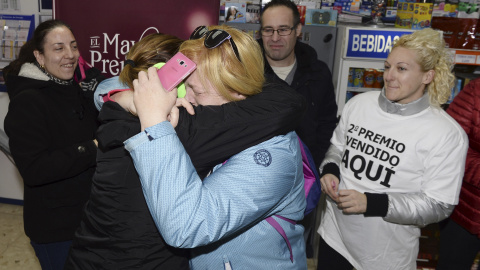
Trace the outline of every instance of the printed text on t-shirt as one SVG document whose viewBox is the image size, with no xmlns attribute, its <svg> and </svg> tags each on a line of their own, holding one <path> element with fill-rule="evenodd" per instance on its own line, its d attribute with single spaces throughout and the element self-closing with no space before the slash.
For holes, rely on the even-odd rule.
<svg viewBox="0 0 480 270">
<path fill-rule="evenodd" d="M 396 173 L 394 169 L 400 162 L 400 158 L 396 153 L 403 153 L 406 148 L 404 144 L 396 140 L 356 125 L 350 124 L 348 131 L 349 135 L 346 136 L 346 148 L 343 154 L 342 161 L 346 169 L 350 169 L 356 179 L 360 180 L 364 177 L 372 181 L 377 181 L 381 178 L 380 184 L 386 187 L 390 187 L 390 183 L 391 176 Z M 350 149 L 358 151 L 364 154 L 354 154 L 351 158 Z M 375 173 L 374 168 L 377 168 Z"/>
</svg>

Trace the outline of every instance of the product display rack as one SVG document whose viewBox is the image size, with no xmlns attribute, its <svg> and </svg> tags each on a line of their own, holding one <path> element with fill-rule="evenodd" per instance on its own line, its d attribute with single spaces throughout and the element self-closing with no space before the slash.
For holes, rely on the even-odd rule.
<svg viewBox="0 0 480 270">
<path fill-rule="evenodd" d="M 455 49 L 451 49 L 452 55 L 454 58 L 454 63 L 456 64 L 469 65 L 474 65 L 479 66 L 480 64 L 480 50 L 475 50 Z"/>
</svg>

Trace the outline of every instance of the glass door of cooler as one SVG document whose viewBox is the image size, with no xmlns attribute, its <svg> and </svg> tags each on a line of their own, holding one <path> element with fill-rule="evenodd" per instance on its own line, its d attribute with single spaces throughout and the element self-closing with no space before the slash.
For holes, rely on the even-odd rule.
<svg viewBox="0 0 480 270">
<path fill-rule="evenodd" d="M 340 115 L 346 102 L 351 98 L 357 94 L 369 91 L 380 91 L 383 87 L 383 75 L 384 61 L 344 61 L 342 67 L 341 74 L 337 86 L 337 95 L 338 115 Z"/>
<path fill-rule="evenodd" d="M 366 68 L 356 67 L 358 68 L 351 67 L 349 70 L 347 89 L 346 94 L 345 103 L 351 98 L 359 93 L 370 91 L 381 90 L 383 87 L 383 69 L 370 68 Z"/>
</svg>

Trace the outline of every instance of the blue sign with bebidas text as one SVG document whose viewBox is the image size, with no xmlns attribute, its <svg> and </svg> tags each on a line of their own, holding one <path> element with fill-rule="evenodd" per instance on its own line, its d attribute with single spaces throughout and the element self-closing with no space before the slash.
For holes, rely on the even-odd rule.
<svg viewBox="0 0 480 270">
<path fill-rule="evenodd" d="M 367 29 L 351 29 L 347 29 L 347 45 L 345 57 L 348 58 L 363 58 L 386 59 L 395 40 L 399 39 L 403 34 L 411 34 L 414 30 L 407 30 Z"/>
</svg>

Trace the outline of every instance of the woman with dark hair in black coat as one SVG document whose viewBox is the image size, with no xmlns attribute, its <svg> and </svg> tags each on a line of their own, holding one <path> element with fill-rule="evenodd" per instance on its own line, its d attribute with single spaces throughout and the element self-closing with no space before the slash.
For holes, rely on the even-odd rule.
<svg viewBox="0 0 480 270">
<path fill-rule="evenodd" d="M 24 227 L 43 269 L 62 269 L 75 231 L 79 224 L 83 207 L 90 194 L 91 180 L 96 164 L 96 145 L 94 139 L 98 123 L 96 119 L 98 114 L 93 104 L 93 91 L 84 91 L 74 79 L 74 74 L 80 55 L 75 38 L 70 28 L 63 22 L 56 20 L 50 20 L 40 24 L 36 29 L 32 38 L 21 49 L 18 59 L 3 69 L 10 101 L 9 109 L 4 122 L 5 130 L 9 138 L 10 151 L 24 182 Z"/>
</svg>

